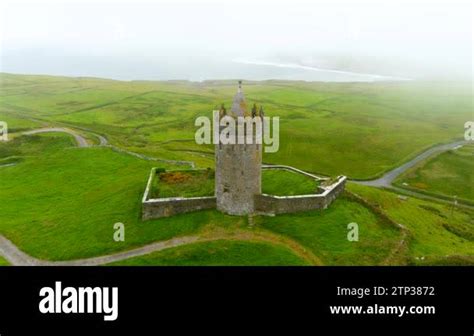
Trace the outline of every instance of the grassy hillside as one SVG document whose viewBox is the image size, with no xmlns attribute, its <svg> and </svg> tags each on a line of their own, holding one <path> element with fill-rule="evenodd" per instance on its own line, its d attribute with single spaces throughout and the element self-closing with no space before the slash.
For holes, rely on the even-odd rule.
<svg viewBox="0 0 474 336">
<path fill-rule="evenodd" d="M 350 200 L 343 198 L 337 200 L 327 209 L 323 211 L 317 210 L 294 214 L 281 215 L 273 217 L 266 217 L 261 219 L 261 226 L 274 232 L 294 239 L 317 255 L 327 265 L 374 265 L 382 262 L 396 246 L 401 237 L 400 230 L 383 221 L 368 209 L 360 204 Z M 359 241 L 349 241 L 347 237 L 349 223 L 357 223 L 359 227 Z"/>
<path fill-rule="evenodd" d="M 394 193 L 374 188 L 349 183 L 348 189 L 363 197 L 377 208 L 381 209 L 394 221 L 405 226 L 410 234 L 409 256 L 415 262 L 421 263 L 421 258 L 442 258 L 454 255 L 474 256 L 474 212 L 472 211 L 458 209 L 454 210 L 451 205 L 440 204 L 414 198 L 402 199 Z"/>
<path fill-rule="evenodd" d="M 474 182 L 473 178 L 474 170 L 474 145 L 470 144 L 458 149 L 446 152 L 432 158 L 413 168 L 398 178 L 396 184 L 400 186 L 419 190 L 430 193 L 441 194 L 448 197 L 452 197 L 456 196 L 460 199 L 464 199 L 474 201 Z"/>
<path fill-rule="evenodd" d="M 462 125 L 472 115 L 472 92 L 469 85 L 461 83 L 405 82 L 401 83 L 324 83 L 266 81 L 264 82 L 244 82 L 244 90 L 250 103 L 263 104 L 267 116 L 280 116 L 280 149 L 277 153 L 265 155 L 265 162 L 294 165 L 307 170 L 332 175 L 344 174 L 356 178 L 366 178 L 379 174 L 434 143 L 443 142 L 463 135 Z M 194 119 L 198 116 L 211 114 L 212 109 L 224 102 L 228 107 L 237 88 L 234 81 L 210 81 L 201 83 L 136 81 L 126 82 L 88 78 L 77 78 L 0 74 L 0 119 L 12 118 L 10 128 L 15 129 L 30 127 L 28 117 L 45 122 L 64 123 L 93 130 L 108 137 L 111 143 L 136 151 L 164 158 L 194 160 L 202 167 L 213 167 L 212 147 L 200 146 L 194 143 Z"/>
</svg>

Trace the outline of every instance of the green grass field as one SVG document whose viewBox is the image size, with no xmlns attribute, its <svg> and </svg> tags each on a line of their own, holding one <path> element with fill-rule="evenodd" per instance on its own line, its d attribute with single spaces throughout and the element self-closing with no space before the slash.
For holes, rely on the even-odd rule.
<svg viewBox="0 0 474 336">
<path fill-rule="evenodd" d="M 284 170 L 262 169 L 262 192 L 266 194 L 281 196 L 288 195 L 299 195 L 312 194 L 316 193 L 318 182 L 307 176 L 293 172 Z"/>
<path fill-rule="evenodd" d="M 60 133 L 45 133 L 40 135 L 31 135 L 18 137 L 8 142 L 0 142 L 0 157 L 2 161 L 12 158 L 19 160 L 34 156 L 40 155 L 42 153 L 48 154 L 64 148 L 75 148 L 75 142 L 71 136 Z"/>
<path fill-rule="evenodd" d="M 368 209 L 360 204 L 347 199 L 342 198 L 337 200 L 327 209 L 323 211 L 318 210 L 301 213 L 262 218 L 261 226 L 276 233 L 292 238 L 299 242 L 319 257 L 326 265 L 374 265 L 383 261 L 401 238 L 399 230 L 380 219 Z M 351 223 L 357 223 L 359 227 L 359 241 L 348 241 L 347 236 L 348 230 L 347 226 Z"/>
<path fill-rule="evenodd" d="M 398 178 L 396 182 L 398 186 L 417 189 L 428 193 L 441 194 L 448 197 L 452 197 L 457 196 L 458 199 L 462 199 L 469 200 L 474 202 L 474 182 L 473 178 L 474 166 L 474 145 L 470 144 L 458 149 L 442 153 L 432 158 L 413 168 Z"/>
<path fill-rule="evenodd" d="M 224 240 L 226 241 L 219 241 L 196 243 L 152 253 L 148 255 L 127 259 L 110 265 L 130 266 L 134 265 L 155 266 L 224 266 L 228 265 L 241 266 L 298 266 L 309 265 L 287 248 L 266 243 L 234 241 Z"/>
<path fill-rule="evenodd" d="M 22 131 L 49 126 L 73 128 L 97 145 L 96 133 L 105 136 L 113 146 L 161 159 L 194 161 L 199 168 L 214 168 L 213 146 L 198 146 L 194 141 L 194 118 L 208 114 L 223 102 L 229 105 L 236 88 L 235 81 L 189 82 L 116 81 L 102 79 L 0 74 L 0 120 L 8 121 L 10 142 L 0 142 L 0 214 L 0 232 L 25 252 L 35 257 L 50 260 L 66 260 L 104 255 L 182 236 L 228 236 L 229 239 L 178 247 L 123 261 L 119 264 L 174 265 L 298 265 L 308 263 L 300 257 L 303 250 L 311 253 L 325 265 L 376 265 L 390 259 L 392 264 L 470 264 L 474 253 L 473 212 L 411 197 L 403 201 L 395 193 L 350 183 L 347 187 L 372 205 L 367 206 L 347 196 L 339 198 L 326 210 L 271 217 L 256 216 L 251 224 L 246 217 L 228 216 L 214 210 L 201 211 L 145 222 L 141 221 L 141 200 L 151 168 L 158 166 L 169 171 L 184 167 L 139 158 L 107 147 L 77 148 L 72 136 L 57 133 L 23 136 Z M 280 152 L 264 155 L 264 162 L 289 165 L 330 176 L 344 174 L 354 178 L 367 178 L 378 175 L 436 143 L 445 142 L 463 136 L 463 123 L 472 116 L 472 93 L 469 86 L 463 83 L 406 82 L 400 83 L 320 83 L 277 81 L 243 83 L 249 103 L 263 104 L 267 116 L 280 116 Z M 472 199 L 472 189 L 463 187 L 472 183 L 472 160 L 466 148 L 452 153 L 442 154 L 405 177 L 410 185 L 425 183 L 427 191 Z M 262 179 L 263 192 L 278 195 L 312 194 L 318 185 L 315 181 L 301 175 L 284 171 L 264 171 Z M 157 189 L 160 196 L 213 194 L 213 174 L 185 180 L 189 185 L 181 189 L 169 179 Z M 402 249 L 401 256 L 391 258 L 403 238 L 403 232 L 391 222 L 403 224 L 409 233 L 407 249 Z M 359 242 L 351 242 L 346 239 L 349 223 L 359 224 Z M 125 225 L 125 242 L 115 242 L 113 225 L 119 222 Z M 263 235 L 266 241 L 251 241 L 255 235 Z"/>
</svg>

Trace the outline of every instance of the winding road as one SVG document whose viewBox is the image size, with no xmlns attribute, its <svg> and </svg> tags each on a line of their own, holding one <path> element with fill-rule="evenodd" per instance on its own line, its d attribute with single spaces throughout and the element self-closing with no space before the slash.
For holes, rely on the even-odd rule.
<svg viewBox="0 0 474 336">
<path fill-rule="evenodd" d="M 427 159 L 433 155 L 457 148 L 457 147 L 465 145 L 471 141 L 457 141 L 452 143 L 439 145 L 433 147 L 423 152 L 411 160 L 400 166 L 390 171 L 389 171 L 379 178 L 371 180 L 351 180 L 352 183 L 381 188 L 386 188 L 394 191 L 398 193 L 414 197 L 433 201 L 443 203 L 453 204 L 454 200 L 450 200 L 436 196 L 436 194 L 429 194 L 421 193 L 411 189 L 407 189 L 395 186 L 391 183 L 398 177 L 409 169 L 413 167 L 420 162 Z M 456 206 L 474 210 L 474 206 L 459 201 Z"/>
<path fill-rule="evenodd" d="M 450 150 L 468 143 L 468 141 L 459 141 L 451 143 L 435 146 L 423 152 L 411 160 L 400 166 L 386 173 L 382 177 L 372 180 L 363 181 L 357 180 L 352 180 L 352 182 L 364 185 L 378 187 L 391 187 L 392 182 L 400 175 L 420 162 L 435 154 Z"/>
</svg>

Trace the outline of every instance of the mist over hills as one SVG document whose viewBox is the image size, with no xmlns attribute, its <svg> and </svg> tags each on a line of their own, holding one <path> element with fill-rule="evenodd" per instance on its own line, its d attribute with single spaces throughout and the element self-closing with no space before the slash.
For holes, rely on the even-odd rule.
<svg viewBox="0 0 474 336">
<path fill-rule="evenodd" d="M 127 55 L 120 53 L 114 55 L 77 53 L 69 51 L 33 48 L 16 50 L 3 50 L 0 67 L 0 71 L 12 73 L 60 75 L 73 76 L 90 76 L 124 80 L 183 80 L 200 81 L 205 80 L 239 78 L 250 80 L 265 80 L 272 79 L 339 82 L 378 81 L 432 79 L 469 80 L 473 77 L 469 70 L 456 69 L 412 62 L 404 62 L 376 57 L 353 56 L 349 54 L 312 56 L 281 55 L 232 57 L 232 55 L 191 55 L 191 53 L 179 53 L 170 57 L 166 54 L 158 55 Z"/>
</svg>

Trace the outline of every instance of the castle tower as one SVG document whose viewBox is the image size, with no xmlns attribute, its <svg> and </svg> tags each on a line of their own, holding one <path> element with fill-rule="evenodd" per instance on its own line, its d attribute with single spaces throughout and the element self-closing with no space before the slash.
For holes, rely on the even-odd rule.
<svg viewBox="0 0 474 336">
<path fill-rule="evenodd" d="M 254 194 L 261 194 L 261 174 L 262 152 L 262 144 L 255 144 L 255 126 L 252 131 L 253 143 L 235 144 L 217 144 L 215 148 L 215 159 L 216 163 L 215 178 L 215 192 L 217 203 L 217 209 L 225 213 L 233 215 L 244 215 L 254 213 Z M 245 97 L 239 80 L 238 91 L 234 97 L 233 103 L 229 113 L 224 113 L 235 120 L 237 126 L 237 117 L 251 116 L 247 109 Z M 249 130 L 245 127 L 245 137 Z"/>
</svg>

